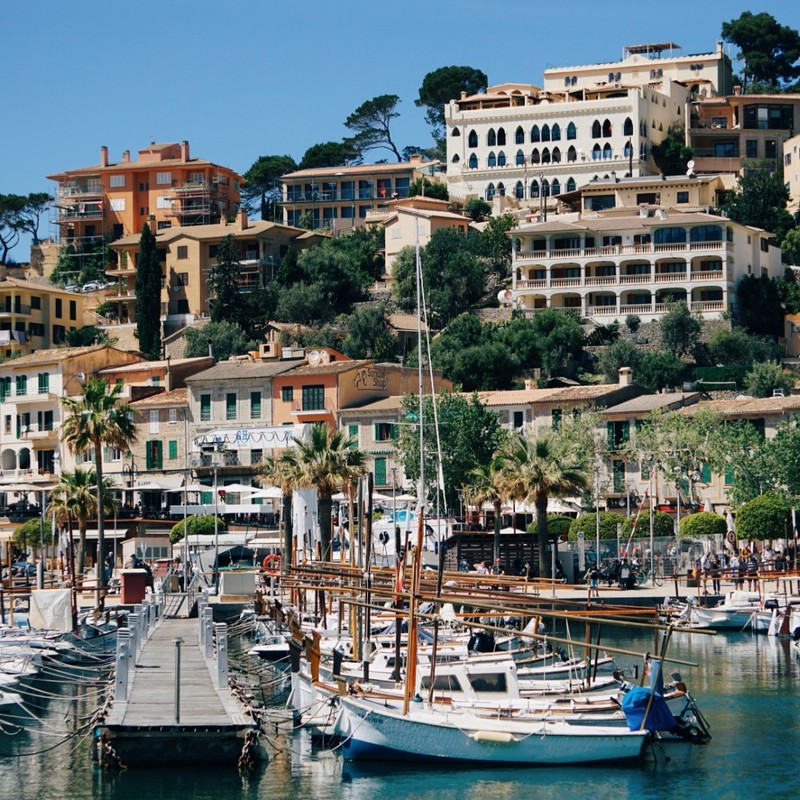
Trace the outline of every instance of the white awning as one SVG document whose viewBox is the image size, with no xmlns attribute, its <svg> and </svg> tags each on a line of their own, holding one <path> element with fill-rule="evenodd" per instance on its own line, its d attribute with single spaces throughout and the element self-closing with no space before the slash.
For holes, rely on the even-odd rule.
<svg viewBox="0 0 800 800">
<path fill-rule="evenodd" d="M 152 479 L 146 478 L 138 480 L 132 487 L 124 487 L 122 491 L 158 491 L 177 492 L 182 491 L 182 485 L 183 478 L 179 475 L 164 475 Z"/>
<path fill-rule="evenodd" d="M 122 529 L 118 528 L 114 530 L 113 525 L 104 529 L 104 537 L 106 540 L 115 539 L 117 540 L 124 539 L 128 536 L 128 532 L 127 528 Z M 86 534 L 87 540 L 98 540 L 98 529 L 87 529 Z M 73 534 L 74 540 L 77 544 L 79 537 L 79 533 L 76 527 L 73 527 Z"/>
<path fill-rule="evenodd" d="M 232 449 L 255 449 L 286 448 L 294 446 L 294 438 L 301 439 L 305 438 L 308 425 L 288 425 L 282 426 L 229 429 L 219 429 L 202 434 L 193 440 L 194 446 L 198 448 L 205 445 L 223 444 Z"/>
</svg>

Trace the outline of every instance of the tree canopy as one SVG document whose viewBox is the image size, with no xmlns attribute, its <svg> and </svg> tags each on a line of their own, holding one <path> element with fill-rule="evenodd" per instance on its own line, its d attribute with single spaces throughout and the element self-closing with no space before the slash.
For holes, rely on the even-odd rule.
<svg viewBox="0 0 800 800">
<path fill-rule="evenodd" d="M 287 155 L 263 155 L 258 158 L 243 175 L 245 181 L 241 192 L 243 204 L 250 213 L 258 211 L 262 220 L 280 221 L 282 217 L 276 202 L 280 199 L 280 179 L 282 175 L 295 171 L 297 166 L 293 158 Z"/>
<path fill-rule="evenodd" d="M 790 194 L 779 174 L 760 170 L 746 170 L 744 175 L 738 179 L 736 192 L 732 194 L 725 208 L 730 219 L 743 225 L 757 227 L 774 234 L 779 243 L 793 225 L 793 220 L 786 207 Z"/>
<path fill-rule="evenodd" d="M 211 268 L 208 275 L 208 285 L 211 291 L 211 322 L 217 322 L 227 321 L 241 324 L 243 320 L 243 300 L 239 290 L 239 281 L 241 270 L 238 247 L 234 235 L 230 234 L 222 238 L 218 246 L 216 262 Z"/>
<path fill-rule="evenodd" d="M 776 539 L 786 537 L 789 530 L 791 506 L 787 500 L 775 494 L 768 493 L 754 498 L 740 507 L 736 514 L 736 532 L 739 539 Z"/>
<path fill-rule="evenodd" d="M 699 343 L 703 325 L 703 321 L 697 316 L 692 314 L 685 300 L 673 304 L 660 321 L 660 331 L 663 344 L 666 349 L 676 357 L 680 357 L 690 354 Z"/>
<path fill-rule="evenodd" d="M 17 244 L 21 232 L 26 232 L 31 236 L 33 245 L 39 243 L 38 231 L 42 214 L 46 211 L 53 199 L 47 192 L 35 192 L 27 195 L 7 194 L 0 194 L 0 264 L 7 265 L 9 252 Z"/>
<path fill-rule="evenodd" d="M 660 143 L 652 145 L 651 153 L 658 168 L 666 175 L 681 175 L 686 173 L 688 161 L 692 158 L 693 150 L 685 144 L 685 129 L 681 126 L 670 126 L 666 135 Z"/>
<path fill-rule="evenodd" d="M 332 141 L 320 143 L 310 146 L 305 152 L 298 166 L 300 170 L 340 166 L 344 166 L 360 162 L 360 155 L 352 140 L 345 140 L 340 142 Z"/>
<path fill-rule="evenodd" d="M 399 113 L 396 109 L 401 100 L 398 95 L 387 94 L 378 96 L 364 102 L 355 111 L 349 115 L 344 123 L 346 127 L 355 132 L 351 142 L 357 150 L 362 153 L 375 149 L 385 149 L 390 151 L 396 158 L 398 162 L 402 162 L 402 155 L 392 138 L 390 127 L 392 120 L 398 117 Z"/>
<path fill-rule="evenodd" d="M 755 82 L 764 82 L 781 86 L 800 77 L 800 34 L 788 26 L 782 25 L 770 14 L 766 12 L 755 13 L 745 10 L 738 18 L 722 24 L 722 36 L 724 40 L 732 43 L 739 48 L 738 56 L 743 62 L 741 79 L 745 87 Z"/>
<path fill-rule="evenodd" d="M 258 345 L 256 341 L 249 340 L 246 333 L 238 323 L 223 320 L 218 322 L 208 322 L 201 327 L 187 327 L 184 332 L 186 343 L 184 354 L 189 358 L 200 357 L 208 355 L 210 345 L 214 358 L 218 361 L 226 360 L 233 355 L 240 355 L 256 349 Z"/>
</svg>

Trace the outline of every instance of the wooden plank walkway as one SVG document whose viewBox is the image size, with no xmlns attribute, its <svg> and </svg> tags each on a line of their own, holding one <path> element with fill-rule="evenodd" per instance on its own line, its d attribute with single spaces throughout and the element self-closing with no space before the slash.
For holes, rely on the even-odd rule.
<svg viewBox="0 0 800 800">
<path fill-rule="evenodd" d="M 179 725 L 243 725 L 248 723 L 226 686 L 218 691 L 210 671 L 216 667 L 213 661 L 207 662 L 198 643 L 199 622 L 195 619 L 163 619 L 155 629 L 143 647 L 138 657 L 127 702 L 115 701 L 106 725 L 175 725 L 175 638 L 181 638 L 180 714 Z"/>
</svg>

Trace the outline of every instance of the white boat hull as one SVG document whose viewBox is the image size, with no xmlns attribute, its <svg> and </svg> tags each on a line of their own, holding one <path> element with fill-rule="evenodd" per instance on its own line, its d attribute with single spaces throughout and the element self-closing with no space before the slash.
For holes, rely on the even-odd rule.
<svg viewBox="0 0 800 800">
<path fill-rule="evenodd" d="M 607 762 L 636 759 L 640 756 L 647 734 L 612 727 L 584 725 L 574 726 L 559 722 L 523 721 L 481 718 L 468 713 L 432 711 L 413 707 L 406 717 L 399 711 L 364 700 L 342 697 L 339 733 L 343 740 L 342 751 L 347 760 L 422 760 L 525 765 L 544 765 Z"/>
</svg>

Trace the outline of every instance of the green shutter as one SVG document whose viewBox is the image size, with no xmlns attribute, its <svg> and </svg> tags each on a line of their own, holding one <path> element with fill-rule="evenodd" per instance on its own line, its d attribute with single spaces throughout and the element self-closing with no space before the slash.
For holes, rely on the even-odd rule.
<svg viewBox="0 0 800 800">
<path fill-rule="evenodd" d="M 178 444 L 177 440 L 170 440 L 168 443 L 168 458 L 173 460 L 178 458 Z"/>
<path fill-rule="evenodd" d="M 391 425 L 391 439 L 396 441 L 399 437 L 399 429 L 397 424 L 393 423 Z"/>
<path fill-rule="evenodd" d="M 609 451 L 614 452 L 616 448 L 615 449 L 614 422 L 607 422 L 607 444 Z"/>
<path fill-rule="evenodd" d="M 380 424 L 375 422 L 374 427 L 374 434 L 373 439 L 377 442 L 381 440 L 380 435 Z"/>
<path fill-rule="evenodd" d="M 213 492 L 200 492 L 200 503 L 203 505 L 211 505 L 213 502 Z"/>
<path fill-rule="evenodd" d="M 38 393 L 44 394 L 49 392 L 49 373 L 40 373 L 38 376 Z"/>
<path fill-rule="evenodd" d="M 562 418 L 562 409 L 552 409 L 552 426 L 553 430 L 557 430 L 559 428 Z"/>
<path fill-rule="evenodd" d="M 703 463 L 701 469 L 701 482 L 708 484 L 711 482 L 711 468 L 709 463 Z"/>
<path fill-rule="evenodd" d="M 627 444 L 630 440 L 630 424 L 627 420 L 622 423 L 622 443 Z"/>
<path fill-rule="evenodd" d="M 261 418 L 261 407 L 262 397 L 260 391 L 253 391 L 250 395 L 250 413 L 251 419 L 256 420 Z"/>
<path fill-rule="evenodd" d="M 103 449 L 103 453 L 102 457 L 104 462 L 110 461 L 110 449 L 108 446 L 104 446 Z"/>
<path fill-rule="evenodd" d="M 376 458 L 374 464 L 374 468 L 375 486 L 386 486 L 387 484 L 386 458 Z"/>
<path fill-rule="evenodd" d="M 646 461 L 641 461 L 641 480 L 650 480 L 651 470 L 650 463 Z"/>
<path fill-rule="evenodd" d="M 210 421 L 211 413 L 211 396 L 207 394 L 203 394 L 200 398 L 200 415 L 201 421 Z"/>
<path fill-rule="evenodd" d="M 348 427 L 348 433 L 350 437 L 356 438 L 358 437 L 359 427 L 357 424 L 350 424 Z"/>
<path fill-rule="evenodd" d="M 734 481 L 734 470 L 731 466 L 725 469 L 724 478 L 725 485 L 733 485 Z"/>
</svg>

